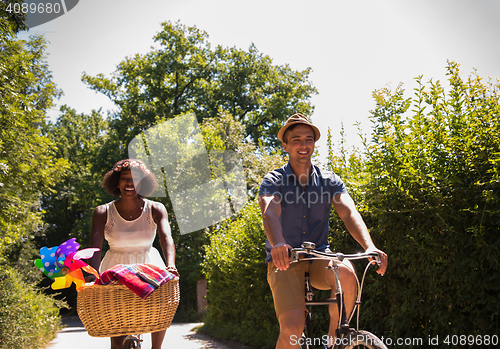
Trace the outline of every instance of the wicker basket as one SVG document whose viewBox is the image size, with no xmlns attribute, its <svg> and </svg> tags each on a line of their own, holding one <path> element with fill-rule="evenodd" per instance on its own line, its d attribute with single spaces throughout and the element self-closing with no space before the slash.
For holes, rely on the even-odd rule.
<svg viewBox="0 0 500 349">
<path fill-rule="evenodd" d="M 133 334 L 155 332 L 166 329 L 170 326 L 179 303 L 180 295 L 178 277 L 161 286 L 144 300 L 135 294 L 124 285 L 94 285 L 86 286 L 78 292 L 77 301 L 77 312 L 89 335 L 95 337 L 109 337 Z"/>
</svg>

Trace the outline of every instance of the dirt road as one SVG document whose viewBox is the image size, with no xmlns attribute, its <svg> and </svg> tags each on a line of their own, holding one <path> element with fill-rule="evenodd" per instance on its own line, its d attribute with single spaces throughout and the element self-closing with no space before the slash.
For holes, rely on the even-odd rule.
<svg viewBox="0 0 500 349">
<path fill-rule="evenodd" d="M 194 333 L 192 329 L 203 324 L 199 323 L 177 323 L 171 325 L 167 332 L 163 345 L 164 348 L 201 349 L 253 349 L 233 342 L 219 342 L 212 339 L 205 335 Z M 58 332 L 57 337 L 44 349 L 86 349 L 90 348 L 95 349 L 110 349 L 110 342 L 109 338 L 104 338 L 92 337 L 88 335 L 83 325 L 77 316 L 63 317 L 64 329 Z M 147 349 L 151 348 L 151 338 L 149 334 L 144 335 L 143 349 Z"/>
</svg>

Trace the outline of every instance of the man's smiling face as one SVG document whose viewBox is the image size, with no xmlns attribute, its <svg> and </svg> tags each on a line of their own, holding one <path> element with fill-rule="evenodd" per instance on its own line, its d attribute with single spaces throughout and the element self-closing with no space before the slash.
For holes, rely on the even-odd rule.
<svg viewBox="0 0 500 349">
<path fill-rule="evenodd" d="M 298 125 L 291 130 L 287 130 L 284 136 L 285 143 L 283 143 L 283 148 L 289 155 L 290 162 L 294 162 L 301 163 L 305 164 L 311 161 L 311 158 L 314 151 L 315 141 L 315 135 L 313 130 L 310 126 L 304 125 Z"/>
</svg>

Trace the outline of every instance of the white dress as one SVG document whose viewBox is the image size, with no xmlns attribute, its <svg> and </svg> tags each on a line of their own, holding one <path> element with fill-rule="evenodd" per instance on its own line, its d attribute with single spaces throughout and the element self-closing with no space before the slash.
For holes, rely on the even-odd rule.
<svg viewBox="0 0 500 349">
<path fill-rule="evenodd" d="M 114 201 L 106 204 L 107 210 L 107 219 L 104 232 L 104 236 L 110 246 L 110 250 L 106 252 L 100 266 L 100 273 L 118 264 L 153 264 L 165 270 L 166 267 L 158 250 L 152 246 L 156 233 L 157 226 L 152 217 L 152 201 L 144 199 L 144 206 L 141 214 L 136 220 L 128 221 L 121 217 L 116 208 Z"/>
</svg>

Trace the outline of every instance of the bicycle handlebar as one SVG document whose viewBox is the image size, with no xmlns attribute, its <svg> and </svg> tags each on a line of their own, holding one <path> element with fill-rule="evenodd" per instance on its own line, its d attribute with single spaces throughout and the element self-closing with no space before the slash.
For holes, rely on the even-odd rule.
<svg viewBox="0 0 500 349">
<path fill-rule="evenodd" d="M 290 251 L 290 263 L 306 260 L 324 259 L 333 260 L 337 260 L 341 262 L 345 259 L 346 260 L 355 260 L 369 258 L 374 258 L 379 266 L 380 264 L 380 260 L 379 255 L 375 252 L 352 254 L 335 253 L 327 252 L 322 252 L 314 250 L 316 244 L 309 242 L 305 242 L 302 244 L 302 248 L 295 248 Z M 305 255 L 305 257 L 301 257 L 301 255 Z"/>
</svg>

